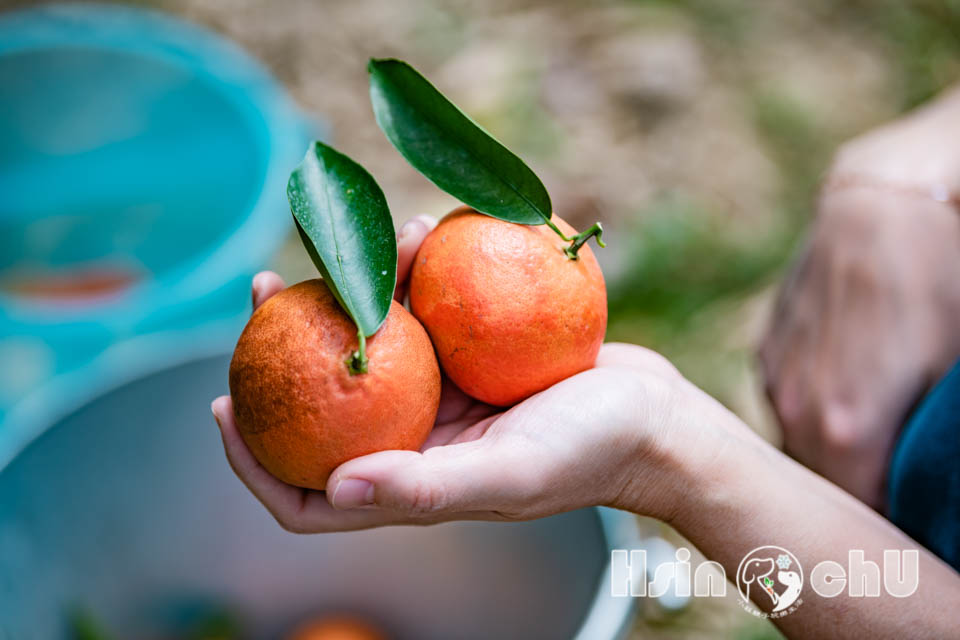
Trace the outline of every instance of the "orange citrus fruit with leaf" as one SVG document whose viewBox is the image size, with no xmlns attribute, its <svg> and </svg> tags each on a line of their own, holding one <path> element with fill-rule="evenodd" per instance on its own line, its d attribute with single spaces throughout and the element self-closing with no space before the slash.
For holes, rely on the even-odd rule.
<svg viewBox="0 0 960 640">
<path fill-rule="evenodd" d="M 570 245 L 546 225 L 528 226 L 506 222 L 461 206 L 445 217 L 427 237 L 416 255 L 410 282 L 410 307 L 429 333 L 444 371 L 465 393 L 486 403 L 503 406 L 514 404 L 568 377 L 593 366 L 607 329 L 607 302 L 604 278 L 591 248 L 583 245 L 576 260 L 569 258 L 563 250 Z M 565 222 L 555 215 L 552 220 L 567 237 L 577 233 Z"/>
<path fill-rule="evenodd" d="M 340 464 L 360 456 L 387 449 L 419 449 L 433 426 L 440 398 L 440 373 L 431 343 L 423 327 L 400 305 L 394 301 L 382 326 L 367 342 L 368 372 L 352 374 L 346 364 L 357 345 L 357 328 L 339 305 L 322 279 L 304 281 L 275 294 L 255 311 L 238 341 L 229 370 L 229 383 L 238 429 L 249 449 L 266 470 L 286 483 L 323 491 L 330 473 Z"/>
</svg>

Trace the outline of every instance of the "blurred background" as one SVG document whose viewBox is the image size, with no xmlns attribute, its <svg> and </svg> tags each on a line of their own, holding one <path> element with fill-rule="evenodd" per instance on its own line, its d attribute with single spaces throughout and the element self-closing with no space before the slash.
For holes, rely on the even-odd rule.
<svg viewBox="0 0 960 640">
<path fill-rule="evenodd" d="M 770 296 L 811 214 L 818 182 L 838 144 L 925 100 L 958 76 L 960 69 L 960 3 L 947 1 L 771 0 L 641 0 L 586 2 L 395 2 L 377 0 L 281 2 L 191 1 L 150 3 L 226 34 L 260 58 L 286 86 L 301 107 L 329 123 L 331 142 L 369 168 L 383 187 L 398 224 L 420 212 L 440 216 L 457 204 L 402 161 L 370 118 L 364 62 L 371 56 L 396 56 L 410 61 L 470 114 L 528 162 L 547 185 L 558 213 L 579 229 L 602 219 L 610 247 L 598 252 L 610 285 L 610 339 L 637 342 L 665 352 L 688 376 L 775 439 L 752 376 L 753 347 L 765 320 Z M 273 264 L 290 282 L 311 276 L 315 271 L 293 235 Z"/>
<path fill-rule="evenodd" d="M 925 100 L 960 75 L 960 3 L 955 0 L 731 0 L 475 1 L 166 0 L 134 4 L 164 11 L 228 37 L 262 63 L 292 97 L 299 129 L 288 140 L 320 135 L 369 169 L 383 188 L 398 225 L 420 212 L 440 216 L 456 204 L 407 165 L 378 130 L 369 108 L 365 62 L 371 56 L 408 59 L 452 99 L 532 166 L 551 192 L 556 212 L 578 229 L 602 219 L 609 248 L 596 251 L 607 276 L 610 298 L 609 339 L 636 342 L 664 352 L 688 377 L 725 403 L 773 443 L 779 440 L 755 373 L 753 356 L 775 289 L 811 216 L 819 180 L 838 144 Z M 636 623 L 635 638 L 778 638 L 772 626 L 747 616 L 732 598 L 696 600 L 680 614 L 647 616 Z M 316 274 L 286 218 L 279 217 L 283 232 L 264 259 L 291 283 Z M 0 399 L 12 405 L 27 389 L 22 378 L 44 358 L 29 343 L 0 345 L 0 359 L 19 357 L 17 373 L 8 375 Z M 18 227 L 5 230 L 8 257 L 0 256 L 0 290 L 17 291 L 20 264 L 9 257 L 28 230 Z M 246 168 L 224 177 L 219 193 L 234 191 Z M 90 274 L 85 286 L 112 288 L 110 275 Z M 672 539 L 677 537 L 654 522 L 643 524 Z M 295 164 L 303 148 L 277 162 Z M 171 230 L 186 242 L 191 226 Z M 3 10 L 37 5 L 5 1 Z M 226 143 L 213 138 L 200 148 Z M 208 207 L 228 206 L 216 197 Z"/>
</svg>

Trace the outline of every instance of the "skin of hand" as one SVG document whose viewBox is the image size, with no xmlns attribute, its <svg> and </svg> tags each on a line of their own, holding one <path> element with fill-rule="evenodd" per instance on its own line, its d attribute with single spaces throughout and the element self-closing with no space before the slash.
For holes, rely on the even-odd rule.
<svg viewBox="0 0 960 640">
<path fill-rule="evenodd" d="M 955 91 L 926 107 L 847 144 L 839 152 L 825 184 L 816 219 L 801 257 L 784 284 L 759 355 L 769 397 L 782 425 L 785 451 L 876 509 L 883 509 L 886 471 L 898 431 L 917 401 L 960 355 L 960 210 L 945 197 L 960 191 L 960 91 Z"/>
<path fill-rule="evenodd" d="M 594 368 L 570 378 L 499 414 L 497 409 L 472 401 L 448 382 L 444 389 L 436 427 L 421 451 L 384 451 L 349 461 L 333 472 L 327 493 L 307 490 L 281 483 L 262 468 L 244 444 L 236 428 L 229 396 L 218 398 L 212 404 L 230 466 L 284 528 L 299 533 L 346 531 L 393 524 L 429 524 L 453 520 L 527 520 L 592 505 L 606 505 L 665 520 L 734 577 L 739 561 L 750 549 L 767 544 L 782 545 L 794 552 L 809 570 L 822 559 L 844 561 L 849 549 L 864 549 L 868 559 L 880 560 L 883 549 L 915 549 L 919 546 L 869 508 L 768 445 L 728 410 L 690 383 L 661 355 L 634 345 L 606 344 Z M 920 548 L 920 589 L 912 598 L 821 598 L 811 595 L 796 612 L 774 621 L 788 637 L 947 638 L 960 624 L 960 576 L 927 551 Z M 398 239 L 400 295 L 416 250 L 434 222 L 419 217 L 403 228 Z M 276 274 L 260 273 L 253 282 L 254 307 L 284 287 Z"/>
<path fill-rule="evenodd" d="M 305 490 L 281 483 L 262 468 L 245 445 L 236 428 L 230 397 L 217 398 L 211 407 L 220 427 L 227 456 L 236 473 L 286 530 L 305 533 L 359 529 L 389 524 L 428 523 L 467 519 L 523 520 L 597 504 L 615 504 L 627 483 L 636 479 L 626 472 L 638 458 L 655 458 L 670 425 L 657 417 L 668 413 L 661 405 L 672 400 L 671 386 L 687 384 L 672 365 L 656 353 L 633 345 L 605 344 L 594 367 L 504 411 L 472 400 L 445 379 L 436 425 L 421 451 L 384 451 L 349 461 L 333 472 L 326 492 Z M 398 299 L 403 299 L 411 264 L 419 246 L 436 221 L 418 216 L 402 228 L 398 238 Z M 255 309 L 285 285 L 278 275 L 266 271 L 254 278 L 252 298 Z M 649 512 L 659 512 L 655 504 L 658 490 L 651 478 Z M 649 426 L 642 431 L 634 428 L 639 421 Z"/>
</svg>

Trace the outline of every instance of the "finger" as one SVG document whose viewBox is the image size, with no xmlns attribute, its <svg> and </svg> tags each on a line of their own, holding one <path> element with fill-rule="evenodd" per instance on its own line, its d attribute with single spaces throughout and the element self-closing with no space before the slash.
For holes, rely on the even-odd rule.
<svg viewBox="0 0 960 640">
<path fill-rule="evenodd" d="M 401 228 L 397 237 L 398 258 L 397 273 L 397 285 L 394 298 L 399 302 L 403 301 L 407 287 L 407 282 L 416 253 L 425 238 L 437 223 L 435 218 L 425 215 L 418 215 L 405 223 Z"/>
<path fill-rule="evenodd" d="M 825 413 L 822 427 L 824 440 L 821 455 L 818 461 L 819 471 L 839 486 L 872 508 L 880 510 L 884 503 L 885 472 L 897 433 L 895 425 L 878 426 L 860 421 L 853 412 L 839 407 L 829 407 Z"/>
<path fill-rule="evenodd" d="M 818 349 L 819 326 L 829 312 L 828 301 L 825 292 L 829 278 L 830 251 L 821 250 L 811 237 L 807 239 L 798 259 L 785 278 L 778 293 L 767 329 L 758 354 L 758 361 L 765 392 L 773 411 L 784 430 L 784 445 L 801 458 L 815 457 L 817 448 L 816 439 L 811 437 L 817 417 L 811 405 L 812 384 L 817 375 L 816 368 L 822 361 L 822 350 Z"/>
<path fill-rule="evenodd" d="M 297 533 L 324 533 L 353 531 L 392 525 L 428 525 L 455 520 L 491 520 L 502 521 L 507 519 L 503 515 L 490 511 L 475 511 L 469 512 L 424 514 L 416 516 L 406 513 L 371 507 L 338 510 L 331 506 L 324 492 L 309 492 L 302 510 L 291 521 L 282 523 L 287 530 Z"/>
<path fill-rule="evenodd" d="M 306 493 L 300 509 L 288 515 L 283 519 L 278 518 L 278 522 L 287 530 L 296 533 L 322 533 L 359 530 L 399 523 L 396 515 L 386 511 L 365 509 L 355 509 L 338 511 L 329 504 L 325 492 L 311 491 Z"/>
<path fill-rule="evenodd" d="M 852 494 L 874 507 L 880 506 L 885 466 L 898 428 L 922 387 L 923 374 L 914 361 L 904 358 L 901 350 L 893 348 L 891 337 L 901 333 L 902 303 L 896 296 L 877 295 L 885 290 L 884 275 L 869 266 L 871 256 L 853 250 L 832 256 L 834 276 L 824 289 L 826 320 L 817 326 L 815 350 L 820 366 L 815 375 L 807 375 L 809 390 L 816 413 L 813 431 L 819 435 L 818 470 Z"/>
<path fill-rule="evenodd" d="M 461 513 L 493 511 L 500 513 L 531 502 L 533 489 L 539 485 L 531 471 L 529 460 L 533 452 L 516 451 L 516 446 L 498 451 L 485 439 L 433 448 L 422 453 L 410 451 L 388 451 L 376 453 L 349 461 L 334 471 L 328 484 L 327 498 L 336 510 L 369 507 L 395 512 L 401 516 L 414 520 L 426 517 L 460 517 Z"/>
<path fill-rule="evenodd" d="M 782 448 L 785 453 L 817 472 L 824 473 L 818 464 L 823 452 L 823 443 L 818 425 L 821 419 L 821 407 L 816 403 L 814 394 L 810 388 L 810 373 L 806 372 L 807 367 L 801 367 L 799 363 L 794 362 L 779 373 L 768 389 L 768 397 L 771 409 L 782 429 Z"/>
<path fill-rule="evenodd" d="M 500 413 L 487 417 L 473 424 L 459 433 L 450 440 L 448 444 L 456 444 L 475 441 L 483 437 L 487 431 L 503 414 Z"/>
<path fill-rule="evenodd" d="M 220 429 L 228 461 L 237 475 L 284 529 L 296 533 L 317 533 L 358 530 L 394 524 L 431 524 L 452 519 L 449 514 L 426 514 L 415 519 L 408 514 L 375 509 L 335 510 L 328 501 L 325 492 L 301 489 L 284 483 L 267 472 L 256 460 L 245 444 L 237 431 L 230 398 L 226 396 L 215 399 L 211 407 Z M 456 519 L 485 520 L 503 520 L 498 514 L 486 512 L 458 513 Z"/>
<path fill-rule="evenodd" d="M 924 377 L 913 372 L 900 371 L 900 377 L 884 377 L 878 374 L 875 379 L 854 378 L 851 372 L 840 371 L 827 379 L 832 382 L 829 393 L 825 393 L 821 399 L 821 419 L 817 426 L 822 440 L 822 447 L 819 465 L 822 473 L 853 495 L 874 508 L 881 509 L 883 504 L 886 470 L 900 427 L 907 419 L 910 411 L 925 391 Z M 872 370 L 883 370 L 878 364 Z"/>
<path fill-rule="evenodd" d="M 478 405 L 463 417 L 455 421 L 435 427 L 420 450 L 422 452 L 433 447 L 478 439 L 485 433 L 486 429 L 500 414 L 491 417 L 487 412 L 496 410 L 485 405 Z"/>
<path fill-rule="evenodd" d="M 820 425 L 823 415 L 822 379 L 830 372 L 829 361 L 823 357 L 825 353 L 818 337 L 819 327 L 805 321 L 791 329 L 783 350 L 783 359 L 767 384 L 772 410 L 782 428 L 783 448 L 786 453 L 819 473 L 825 472 L 820 464 L 823 455 L 824 445 Z"/>
<path fill-rule="evenodd" d="M 436 421 L 439 425 L 459 420 L 465 417 L 471 417 L 476 418 L 485 417 L 499 410 L 499 409 L 473 399 L 465 393 L 444 374 L 442 378 L 441 396 Z"/>
<path fill-rule="evenodd" d="M 282 523 L 300 510 L 303 502 L 304 490 L 285 483 L 275 477 L 262 467 L 247 447 L 237 429 L 230 396 L 220 396 L 212 402 L 211 409 L 220 430 L 227 459 L 234 472 L 263 505 Z"/>
<path fill-rule="evenodd" d="M 824 327 L 836 322 L 839 308 L 831 302 L 829 274 L 834 260 L 833 252 L 820 250 L 812 243 L 804 251 L 798 263 L 788 276 L 781 292 L 772 321 L 773 325 L 763 350 L 764 387 L 772 410 L 782 428 L 784 451 L 817 472 L 824 472 L 819 463 L 822 457 L 823 445 L 818 426 L 822 416 L 822 408 L 818 400 L 820 383 L 835 357 L 836 345 L 824 332 Z"/>
<path fill-rule="evenodd" d="M 435 426 L 420 449 L 421 452 L 437 446 L 442 446 L 447 444 L 460 433 L 469 427 L 473 423 L 465 419 L 460 419 L 446 424 Z"/>
<path fill-rule="evenodd" d="M 822 280 L 821 273 L 823 268 L 816 268 L 822 261 L 815 256 L 811 238 L 807 238 L 796 262 L 791 268 L 781 284 L 773 305 L 766 333 L 762 340 L 758 355 L 765 379 L 774 378 L 782 363 L 785 349 L 793 342 L 792 337 L 796 331 L 794 326 L 810 320 L 816 321 L 816 316 L 809 318 L 809 313 L 797 312 L 815 301 L 811 292 L 816 291 L 818 282 Z"/>
<path fill-rule="evenodd" d="M 285 288 L 285 284 L 281 277 L 275 273 L 270 271 L 262 271 L 255 275 L 252 282 L 252 295 L 253 309 L 255 310 L 272 296 Z"/>
</svg>

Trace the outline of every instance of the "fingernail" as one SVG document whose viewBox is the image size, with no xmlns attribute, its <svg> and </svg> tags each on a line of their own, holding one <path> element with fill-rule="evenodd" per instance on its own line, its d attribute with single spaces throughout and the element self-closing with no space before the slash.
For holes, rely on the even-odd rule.
<svg viewBox="0 0 960 640">
<path fill-rule="evenodd" d="M 262 286 L 259 281 L 262 279 L 261 274 L 257 274 L 252 280 L 251 293 L 252 301 L 255 306 L 260 294 Z"/>
<path fill-rule="evenodd" d="M 340 481 L 335 488 L 331 500 L 332 505 L 338 509 L 348 509 L 372 505 L 374 500 L 374 485 L 366 480 L 349 478 Z"/>
<path fill-rule="evenodd" d="M 410 234 L 416 226 L 421 226 L 424 230 L 427 228 L 423 221 L 418 218 L 413 218 L 404 223 L 400 229 L 397 237 L 398 241 L 402 240 Z"/>
<path fill-rule="evenodd" d="M 215 399 L 211 404 L 211 411 L 216 422 L 219 428 L 221 426 L 221 419 L 217 412 L 216 405 L 217 400 Z"/>
</svg>

